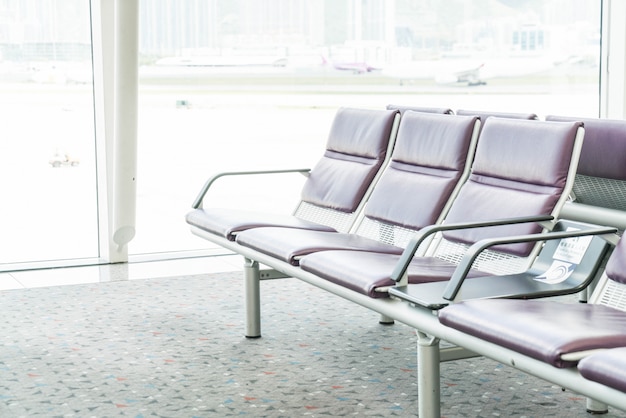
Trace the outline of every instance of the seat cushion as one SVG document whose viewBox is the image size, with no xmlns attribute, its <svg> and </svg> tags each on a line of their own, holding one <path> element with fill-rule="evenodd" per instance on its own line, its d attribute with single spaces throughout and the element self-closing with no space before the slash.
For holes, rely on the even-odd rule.
<svg viewBox="0 0 626 418">
<path fill-rule="evenodd" d="M 301 194 L 302 200 L 314 205 L 349 213 L 354 211 L 364 196 L 369 186 L 384 162 L 397 113 L 395 110 L 384 110 L 340 108 L 333 121 L 327 142 L 325 153 L 311 171 L 303 187 Z"/>
<path fill-rule="evenodd" d="M 623 156 L 626 140 L 626 121 L 614 119 L 569 117 L 549 115 L 545 120 L 558 121 L 572 121 L 577 120 L 584 123 L 585 131 L 585 136 L 577 172 L 582 175 L 612 179 L 621 180 L 626 180 L 626 167 Z"/>
<path fill-rule="evenodd" d="M 569 303 L 541 300 L 523 300 L 492 299 L 488 300 L 472 300 L 450 305 L 439 312 L 439 320 L 443 324 L 558 367 L 573 367 L 577 362 L 562 360 L 561 355 L 593 349 L 626 346 L 626 313 L 603 305 Z"/>
<path fill-rule="evenodd" d="M 594 381 L 621 391 L 626 392 L 626 347 L 607 350 L 590 356 L 581 360 L 578 365 L 578 369 L 584 378 Z"/>
<path fill-rule="evenodd" d="M 300 260 L 300 267 L 304 270 L 311 272 L 324 279 L 374 298 L 389 297 L 387 292 L 376 291 L 377 288 L 393 286 L 395 282 L 391 279 L 391 274 L 400 258 L 400 254 L 384 254 L 359 251 L 324 251 L 307 255 Z M 449 280 L 456 266 L 443 260 L 432 257 L 420 257 L 413 260 L 408 269 L 409 283 L 420 283 Z M 484 275 L 486 273 L 471 271 L 469 277 Z"/>
<path fill-rule="evenodd" d="M 347 213 L 351 213 L 356 209 L 381 166 L 383 160 L 362 158 L 362 157 L 338 154 L 327 150 L 325 154 L 313 168 L 301 191 L 301 200 L 314 205 Z"/>
<path fill-rule="evenodd" d="M 476 118 L 468 117 L 422 114 L 409 111 L 402 117 L 394 150 L 389 164 L 373 191 L 365 209 L 365 216 L 383 223 L 398 225 L 411 229 L 418 230 L 428 225 L 436 223 L 444 211 L 466 167 L 467 160 L 476 123 Z"/>
<path fill-rule="evenodd" d="M 470 177 L 454 202 L 447 217 L 447 222 L 465 222 L 551 214 L 562 195 L 567 180 L 577 134 L 580 122 L 545 122 L 496 118 L 489 118 L 485 123 L 479 142 Z M 446 232 L 444 236 L 448 240 L 470 244 L 482 239 L 502 236 L 538 233 L 542 228 L 532 222 L 501 227 L 464 229 Z M 500 245 L 491 249 L 519 256 L 527 256 L 535 244 L 531 242 Z"/>
<path fill-rule="evenodd" d="M 237 243 L 274 257 L 294 265 L 298 265 L 298 258 L 314 252 L 339 249 L 344 250 L 370 251 L 391 254 L 401 254 L 404 249 L 354 234 L 318 231 L 276 227 L 263 227 L 250 229 L 239 233 L 236 239 Z"/>
<path fill-rule="evenodd" d="M 190 212 L 186 216 L 187 223 L 210 233 L 219 235 L 233 241 L 236 233 L 250 228 L 266 226 L 280 226 L 332 232 L 337 232 L 334 228 L 301 219 L 294 216 L 239 210 L 220 208 L 210 208 L 206 209 L 196 209 Z"/>
</svg>

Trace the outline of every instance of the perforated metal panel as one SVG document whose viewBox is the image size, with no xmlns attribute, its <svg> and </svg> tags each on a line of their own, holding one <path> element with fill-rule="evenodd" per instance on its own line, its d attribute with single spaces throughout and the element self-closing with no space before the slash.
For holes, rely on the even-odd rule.
<svg viewBox="0 0 626 418">
<path fill-rule="evenodd" d="M 296 216 L 302 219 L 332 227 L 341 232 L 348 232 L 357 214 L 355 213 L 347 213 L 325 208 L 310 204 L 306 202 L 301 202 L 294 214 Z"/>
<path fill-rule="evenodd" d="M 389 244 L 404 248 L 406 247 L 411 239 L 416 234 L 416 230 L 404 228 L 396 225 L 388 224 L 367 218 L 364 218 L 360 224 L 357 231 L 359 235 L 363 236 Z"/>
<path fill-rule="evenodd" d="M 364 218 L 360 224 L 357 233 L 363 236 L 389 244 L 405 248 L 418 231 L 387 224 L 367 218 Z M 522 272 L 527 269 L 529 262 L 528 258 L 511 255 L 494 251 L 485 250 L 481 253 L 472 267 L 485 272 L 493 274 L 508 274 Z M 438 234 L 432 238 L 440 241 L 437 245 L 433 256 L 458 265 L 470 246 L 451 242 L 441 238 L 441 234 Z M 421 256 L 427 249 L 432 240 L 426 240 L 418 249 L 416 254 Z"/>
<path fill-rule="evenodd" d="M 618 283 L 610 279 L 602 290 L 602 293 L 599 298 L 597 304 L 603 305 L 611 307 L 622 311 L 626 311 L 626 285 Z"/>
<path fill-rule="evenodd" d="M 415 235 L 417 231 L 383 223 L 371 219 L 365 218 L 361 223 L 357 232 L 360 235 L 373 239 L 404 248 Z M 493 274 L 508 274 L 522 272 L 527 269 L 529 262 L 528 258 L 511 255 L 494 251 L 487 250 L 482 252 L 472 267 L 485 272 Z M 437 234 L 434 238 L 440 240 L 433 255 L 436 257 L 458 265 L 463 256 L 465 255 L 469 246 L 448 241 L 441 238 L 441 234 Z M 427 240 L 421 245 L 416 254 L 423 254 L 431 241 Z"/>
<path fill-rule="evenodd" d="M 527 269 L 529 262 L 528 258 L 524 257 L 520 257 L 495 251 L 487 250 L 481 253 L 473 264 L 473 268 L 489 273 L 497 275 L 509 274 L 522 272 Z M 456 243 L 442 239 L 438 246 L 434 255 L 439 258 L 458 265 L 463 257 L 466 253 L 469 246 L 464 244 Z"/>
<path fill-rule="evenodd" d="M 573 188 L 574 200 L 577 202 L 589 205 L 619 210 L 626 210 L 626 181 L 586 176 L 577 174 L 575 180 Z"/>
</svg>

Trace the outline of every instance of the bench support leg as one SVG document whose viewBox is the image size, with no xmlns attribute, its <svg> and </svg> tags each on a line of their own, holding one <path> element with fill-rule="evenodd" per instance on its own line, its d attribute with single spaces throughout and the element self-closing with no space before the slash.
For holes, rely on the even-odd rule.
<svg viewBox="0 0 626 418">
<path fill-rule="evenodd" d="M 427 418 L 431 417 L 436 418 L 440 417 L 440 354 L 439 339 L 425 334 L 418 330 L 417 356 L 418 362 L 418 415 L 422 418 Z"/>
<path fill-rule="evenodd" d="M 260 280 L 260 271 L 258 262 L 247 258 L 245 258 L 244 265 L 244 284 L 246 321 L 245 326 L 246 327 L 245 334 L 246 338 L 257 338 L 261 337 Z"/>
<path fill-rule="evenodd" d="M 385 315 L 381 314 L 379 319 L 379 323 L 383 325 L 392 325 L 395 323 L 394 319 Z"/>
<path fill-rule="evenodd" d="M 605 404 L 601 402 L 593 400 L 594 399 L 587 398 L 586 407 L 587 412 L 591 414 L 604 414 L 608 413 L 608 406 Z"/>
</svg>

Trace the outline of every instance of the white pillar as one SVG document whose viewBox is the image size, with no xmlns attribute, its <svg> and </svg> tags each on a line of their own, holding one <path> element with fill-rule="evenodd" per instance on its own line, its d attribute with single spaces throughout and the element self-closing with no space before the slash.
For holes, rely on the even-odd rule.
<svg viewBox="0 0 626 418">
<path fill-rule="evenodd" d="M 100 258 L 104 261 L 110 261 L 111 254 L 117 246 L 112 242 L 113 184 L 114 120 L 113 116 L 114 106 L 114 69 L 115 31 L 115 0 L 91 0 L 93 49 L 94 89 L 94 98 L 96 141 L 97 174 L 98 200 L 98 227 Z"/>
<path fill-rule="evenodd" d="M 139 7 L 138 0 L 116 0 L 115 7 L 114 110 L 113 194 L 112 237 L 114 246 L 110 255 L 110 262 L 116 262 L 127 261 L 128 251 L 127 245 L 135 235 L 137 166 L 138 84 L 138 39 Z"/>
<path fill-rule="evenodd" d="M 601 95 L 600 112 L 602 117 L 617 119 L 626 119 L 626 4 L 623 0 L 605 0 L 603 8 L 603 31 L 602 35 L 603 43 L 601 84 Z"/>
</svg>

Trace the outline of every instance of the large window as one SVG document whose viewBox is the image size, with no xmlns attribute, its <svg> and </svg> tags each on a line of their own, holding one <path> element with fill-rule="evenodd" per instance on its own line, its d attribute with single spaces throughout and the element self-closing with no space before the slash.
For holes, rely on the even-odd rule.
<svg viewBox="0 0 626 418">
<path fill-rule="evenodd" d="M 191 235 L 183 218 L 207 176 L 220 171 L 312 167 L 322 151 L 335 111 L 341 106 L 383 108 L 388 104 L 430 106 L 468 109 L 587 116 L 599 116 L 601 44 L 601 2 L 594 0 L 484 0 L 470 2 L 457 0 L 139 0 L 139 84 L 136 234 L 114 261 L 124 261 L 126 248 L 129 255 L 207 251 L 209 243 Z M 0 271 L 35 262 L 63 264 L 109 259 L 113 195 L 121 208 L 132 208 L 114 193 L 113 125 L 120 113 L 111 112 L 114 68 L 124 54 L 116 56 L 112 34 L 116 29 L 114 7 L 130 3 L 93 0 L 94 12 L 88 0 L 0 0 L 0 170 L 3 207 L 0 218 Z M 215 204 L 289 211 L 297 201 L 302 177 L 272 177 L 260 182 L 224 182 L 210 197 Z M 92 37 L 91 15 L 98 29 Z"/>
<path fill-rule="evenodd" d="M 537 113 L 541 117 L 550 114 L 599 116 L 599 83 L 601 2 L 590 0 L 462 1 L 408 0 L 296 0 L 288 2 L 277 0 L 140 0 L 140 98 L 137 236 L 128 249 L 134 254 L 207 248 L 207 242 L 191 235 L 183 219 L 205 178 L 217 171 L 311 166 L 321 153 L 334 112 L 341 106 L 384 108 L 388 103 L 466 109 Z M 213 196 L 218 204 L 270 209 L 289 206 L 289 201 L 276 200 L 288 186 L 270 184 L 228 184 Z"/>
<path fill-rule="evenodd" d="M 2 122 L 0 126 L 0 185 L 2 204 L 0 220 L 0 269 L 17 263 L 98 257 L 98 232 L 95 171 L 95 148 L 90 19 L 89 1 L 80 0 L 2 0 L 0 4 L 0 105 Z"/>
</svg>

